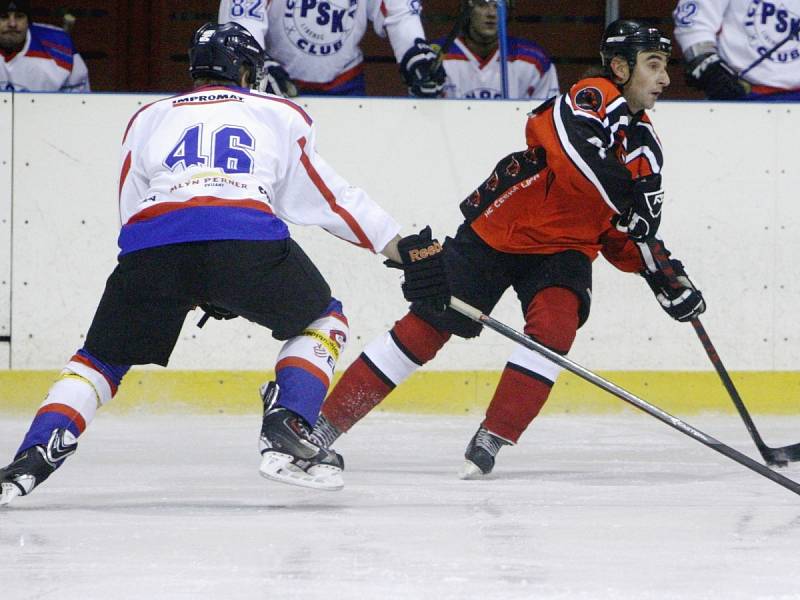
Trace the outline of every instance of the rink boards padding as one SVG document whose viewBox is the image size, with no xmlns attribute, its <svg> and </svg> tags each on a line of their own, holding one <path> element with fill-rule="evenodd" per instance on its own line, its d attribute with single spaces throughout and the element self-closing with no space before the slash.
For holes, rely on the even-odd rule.
<svg viewBox="0 0 800 600">
<path fill-rule="evenodd" d="M 800 320 L 794 317 L 800 296 L 796 257 L 800 251 L 800 212 L 796 133 L 800 128 L 798 105 L 694 102 L 660 102 L 651 116 L 664 148 L 665 205 L 661 231 L 668 247 L 683 263 L 709 303 L 702 321 L 730 372 L 800 371 Z M 59 370 L 82 343 L 107 277 L 115 265 L 119 224 L 117 206 L 120 140 L 131 115 L 158 96 L 115 94 L 14 94 L 0 94 L 0 369 Z M 462 217 L 457 206 L 489 173 L 499 158 L 524 147 L 524 126 L 531 102 L 423 101 L 404 99 L 303 98 L 298 100 L 316 122 L 319 153 L 350 182 L 363 188 L 399 220 L 406 234 L 430 224 L 438 237 L 452 235 Z M 594 370 L 606 372 L 712 372 L 712 367 L 690 325 L 669 320 L 640 276 L 619 273 L 601 257 L 594 264 L 592 313 L 578 336 L 569 357 Z M 400 274 L 381 265 L 381 258 L 333 237 L 318 228 L 292 227 L 292 234 L 324 274 L 350 321 L 350 340 L 337 369 L 342 372 L 371 340 L 383 333 L 408 310 L 400 292 Z M 196 310 L 188 319 L 169 365 L 172 370 L 262 371 L 272 368 L 281 346 L 266 331 L 244 321 L 210 322 L 201 331 L 193 325 L 201 317 Z M 463 371 L 500 371 L 512 350 L 511 344 L 488 331 L 473 341 L 452 340 L 425 370 L 455 372 L 441 377 L 446 392 Z M 502 299 L 492 316 L 516 328 L 524 328 L 518 303 L 512 292 Z"/>
<path fill-rule="evenodd" d="M 273 373 L 254 371 L 189 371 L 134 369 L 125 378 L 118 394 L 102 411 L 123 413 L 147 413 L 180 412 L 204 414 L 235 414 L 256 413 L 260 410 L 259 385 L 272 377 Z M 379 406 L 377 410 L 426 414 L 458 415 L 474 412 L 482 413 L 489 402 L 501 373 L 489 371 L 432 371 L 415 373 Z M 699 372 L 627 371 L 601 371 L 601 375 L 645 400 L 679 416 L 707 412 L 734 412 L 733 405 L 715 373 Z M 731 375 L 750 412 L 763 414 L 800 415 L 800 372 L 738 372 Z M 555 413 L 606 414 L 632 409 L 622 401 L 569 373 L 560 375 L 544 411 Z M 53 371 L 0 371 L 0 413 L 12 414 L 33 413 L 41 403 L 57 373 Z"/>
</svg>

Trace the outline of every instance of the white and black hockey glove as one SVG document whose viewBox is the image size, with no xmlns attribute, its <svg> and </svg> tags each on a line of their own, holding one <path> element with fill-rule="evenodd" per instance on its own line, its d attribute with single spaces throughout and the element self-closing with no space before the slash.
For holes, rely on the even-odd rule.
<svg viewBox="0 0 800 600">
<path fill-rule="evenodd" d="M 660 223 L 664 194 L 661 184 L 661 177 L 659 173 L 638 179 L 634 182 L 632 203 L 628 210 L 614 217 L 612 221 L 617 230 L 627 234 L 633 241 L 640 242 L 653 238 L 657 233 Z"/>
<path fill-rule="evenodd" d="M 292 98 L 298 96 L 298 91 L 295 85 L 290 78 L 288 73 L 281 64 L 270 57 L 267 57 L 263 64 L 256 88 L 260 91 L 288 98 Z"/>
<path fill-rule="evenodd" d="M 383 261 L 387 266 L 404 270 L 404 281 L 401 286 L 405 298 L 410 302 L 421 303 L 439 312 L 445 311 L 449 304 L 451 295 L 443 258 L 443 249 L 438 240 L 432 238 L 431 226 L 427 226 L 418 234 L 412 234 L 401 239 L 398 243 L 398 251 L 401 257 L 402 264 L 391 260 Z"/>
<path fill-rule="evenodd" d="M 734 100 L 742 98 L 750 92 L 750 85 L 739 78 L 732 68 L 714 52 L 697 55 L 694 59 L 687 63 L 686 70 L 686 81 L 689 86 L 704 91 L 710 100 Z"/>
<path fill-rule="evenodd" d="M 400 64 L 400 72 L 412 96 L 423 98 L 433 98 L 441 96 L 446 77 L 445 71 L 439 56 L 425 40 L 417 38 L 414 43 L 404 55 Z"/>
<path fill-rule="evenodd" d="M 694 285 L 688 277 L 681 261 L 674 259 L 669 259 L 670 268 L 674 273 L 667 274 L 661 269 L 654 272 L 644 271 L 642 274 L 662 308 L 669 316 L 678 321 L 685 322 L 696 318 L 706 310 L 706 305 L 702 293 Z"/>
</svg>

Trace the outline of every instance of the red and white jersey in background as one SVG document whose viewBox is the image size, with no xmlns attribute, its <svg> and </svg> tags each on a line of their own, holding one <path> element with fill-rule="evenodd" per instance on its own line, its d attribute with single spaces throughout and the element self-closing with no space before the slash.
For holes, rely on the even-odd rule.
<svg viewBox="0 0 800 600">
<path fill-rule="evenodd" d="M 475 55 L 461 38 L 457 38 L 445 55 L 443 63 L 447 76 L 443 95 L 448 98 L 463 98 L 490 99 L 502 97 L 502 82 L 500 64 L 499 49 L 486 60 L 482 60 Z M 558 95 L 559 91 L 558 79 L 555 67 L 544 50 L 534 42 L 517 38 L 509 38 L 508 67 L 508 87 L 509 99 L 546 99 Z"/>
<path fill-rule="evenodd" d="M 286 99 L 239 88 L 208 86 L 145 106 L 131 120 L 123 141 L 119 207 L 122 228 L 118 239 L 122 254 L 149 247 L 184 242 L 227 239 L 254 240 L 285 239 L 290 234 L 283 220 L 302 225 L 317 225 L 338 237 L 376 252 L 381 251 L 401 227 L 360 188 L 352 187 L 315 152 L 315 130 L 311 119 L 299 106 Z"/>
<path fill-rule="evenodd" d="M 262 43 L 269 54 L 284 66 L 291 78 L 301 86 L 306 83 L 330 83 L 336 80 L 344 81 L 361 73 L 363 58 L 359 45 L 367 29 L 368 21 L 372 21 L 375 32 L 382 37 L 388 36 L 398 63 L 417 38 L 425 38 L 420 18 L 421 0 L 220 0 L 219 23 L 234 21 L 245 27 Z"/>
<path fill-rule="evenodd" d="M 67 32 L 60 28 L 40 23 L 32 23 L 29 27 L 23 48 L 14 54 L 0 49 L 0 90 L 31 92 L 89 92 L 90 88 L 87 66 L 75 49 L 71 38 Z"/>
<path fill-rule="evenodd" d="M 675 23 L 675 36 L 684 52 L 700 43 L 716 46 L 719 56 L 738 72 L 745 70 L 762 55 L 788 37 L 792 27 L 797 27 L 800 16 L 800 0 L 680 0 L 673 14 Z M 774 54 L 747 73 L 744 78 L 752 84 L 782 89 L 800 89 L 800 42 L 796 36 L 778 49 Z"/>
</svg>

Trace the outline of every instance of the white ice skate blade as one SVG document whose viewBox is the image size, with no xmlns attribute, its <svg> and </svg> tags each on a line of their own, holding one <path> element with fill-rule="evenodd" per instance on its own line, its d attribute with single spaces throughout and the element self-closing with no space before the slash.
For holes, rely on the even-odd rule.
<svg viewBox="0 0 800 600">
<path fill-rule="evenodd" d="M 292 456 L 283 453 L 272 451 L 266 451 L 263 456 L 259 470 L 262 476 L 271 480 L 292 485 L 327 491 L 340 491 L 344 486 L 342 475 L 342 470 L 337 467 L 329 465 L 314 465 L 305 471 L 292 464 Z"/>
<path fill-rule="evenodd" d="M 0 485 L 0 506 L 4 506 L 9 504 L 11 502 L 17 497 L 22 495 L 21 492 L 17 486 L 9 482 L 5 482 Z"/>
<path fill-rule="evenodd" d="M 484 474 L 479 467 L 469 460 L 465 460 L 459 473 L 459 478 L 463 480 L 474 480 L 486 478 Z"/>
</svg>

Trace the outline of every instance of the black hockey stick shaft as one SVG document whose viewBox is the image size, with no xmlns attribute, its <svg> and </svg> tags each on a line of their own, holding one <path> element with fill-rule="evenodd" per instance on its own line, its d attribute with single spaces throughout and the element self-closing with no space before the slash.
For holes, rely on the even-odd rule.
<svg viewBox="0 0 800 600">
<path fill-rule="evenodd" d="M 531 338 L 496 320 L 453 296 L 450 302 L 450 307 L 457 312 L 491 329 L 509 339 L 543 356 L 552 362 L 594 385 L 629 403 L 673 428 L 789 490 L 800 495 L 800 484 L 780 474 L 673 416 L 565 357 L 540 344 Z"/>
<path fill-rule="evenodd" d="M 758 450 L 761 455 L 768 464 L 784 466 L 790 461 L 800 460 L 800 444 L 778 448 L 772 448 L 766 445 L 758 431 L 740 395 L 719 356 L 707 332 L 698 318 L 693 318 L 691 323 L 705 351 L 735 406 Z M 669 281 L 677 286 L 677 276 L 671 265 L 666 251 L 662 243 L 657 238 L 646 242 L 658 266 L 664 273 Z"/>
<path fill-rule="evenodd" d="M 447 52 L 458 36 L 467 20 L 470 12 L 469 6 L 467 2 L 462 2 L 457 19 L 451 29 L 438 51 L 436 68 L 438 68 L 442 63 Z"/>
<path fill-rule="evenodd" d="M 797 38 L 800 31 L 800 21 L 797 21 L 791 26 L 789 34 L 765 53 L 760 55 L 753 63 L 738 74 L 738 78 L 743 78 L 746 74 L 771 56 L 776 51 L 793 38 Z"/>
</svg>

